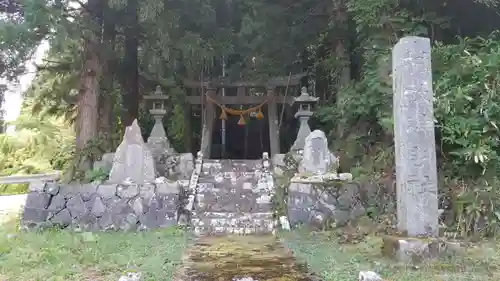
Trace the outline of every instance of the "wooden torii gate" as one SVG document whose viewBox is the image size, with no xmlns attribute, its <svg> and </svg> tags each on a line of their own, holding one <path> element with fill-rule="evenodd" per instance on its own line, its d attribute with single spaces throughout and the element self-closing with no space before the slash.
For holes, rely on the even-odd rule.
<svg viewBox="0 0 500 281">
<path fill-rule="evenodd" d="M 306 72 L 288 76 L 274 77 L 265 82 L 245 81 L 232 81 L 227 77 L 203 81 L 199 81 L 184 79 L 183 83 L 186 88 L 197 89 L 203 87 L 202 92 L 207 96 L 187 96 L 187 102 L 191 105 L 203 105 L 204 124 L 202 124 L 202 129 L 201 150 L 205 158 L 210 158 L 213 131 L 216 118 L 216 105 L 208 100 L 208 98 L 222 105 L 236 104 L 239 105 L 248 105 L 261 104 L 267 100 L 270 144 L 270 156 L 280 153 L 280 141 L 278 127 L 279 118 L 277 104 L 293 104 L 294 100 L 294 96 L 285 96 L 277 93 L 276 89 L 281 88 L 289 87 L 291 91 L 295 87 L 300 87 L 301 79 L 307 75 Z M 267 95 L 259 96 L 254 96 L 246 95 L 248 88 L 267 88 Z M 237 96 L 223 96 L 219 94 L 217 90 L 224 88 L 237 88 Z"/>
</svg>

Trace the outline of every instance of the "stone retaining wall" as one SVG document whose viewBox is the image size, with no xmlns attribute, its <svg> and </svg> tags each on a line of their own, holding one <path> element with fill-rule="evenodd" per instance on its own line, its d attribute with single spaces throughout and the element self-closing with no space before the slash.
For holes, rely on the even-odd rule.
<svg viewBox="0 0 500 281">
<path fill-rule="evenodd" d="M 366 194 L 367 190 L 361 190 L 361 187 L 355 183 L 339 183 L 338 186 L 331 186 L 327 187 L 311 184 L 295 183 L 291 183 L 288 189 L 288 196 L 287 200 L 288 212 L 288 218 L 291 225 L 303 224 L 307 224 L 312 226 L 321 227 L 328 222 L 335 222 L 339 227 L 366 214 L 366 196 L 375 196 Z"/>
<path fill-rule="evenodd" d="M 24 227 L 30 228 L 55 226 L 89 231 L 116 230 L 131 231 L 173 226 L 177 224 L 177 213 L 183 199 L 182 189 L 188 185 L 187 181 L 162 183 L 137 185 L 111 184 L 88 184 L 68 185 L 56 183 L 45 183 L 31 184 L 21 222 Z"/>
</svg>

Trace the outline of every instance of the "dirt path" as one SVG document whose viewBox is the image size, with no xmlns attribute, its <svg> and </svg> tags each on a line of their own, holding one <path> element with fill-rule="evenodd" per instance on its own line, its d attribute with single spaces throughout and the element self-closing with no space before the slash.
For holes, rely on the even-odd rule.
<svg viewBox="0 0 500 281">
<path fill-rule="evenodd" d="M 266 236 L 245 236 L 211 237 L 200 238 L 187 251 L 182 268 L 176 280 L 191 281 L 201 280 L 206 281 L 303 281 L 317 281 L 321 279 L 308 273 L 306 266 L 297 262 L 290 252 L 274 237 L 270 235 Z"/>
<path fill-rule="evenodd" d="M 0 223 L 5 221 L 9 216 L 14 215 L 19 212 L 24 205 L 26 200 L 26 194 L 22 194 L 20 195 L 10 195 L 0 196 Z"/>
</svg>

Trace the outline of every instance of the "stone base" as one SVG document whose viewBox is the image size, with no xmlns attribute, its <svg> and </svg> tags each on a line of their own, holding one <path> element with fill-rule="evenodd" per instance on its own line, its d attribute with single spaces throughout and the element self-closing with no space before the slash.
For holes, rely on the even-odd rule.
<svg viewBox="0 0 500 281">
<path fill-rule="evenodd" d="M 449 257 L 460 253 L 462 249 L 460 243 L 447 241 L 439 238 L 413 238 L 407 237 L 385 236 L 383 239 L 382 252 L 385 257 L 391 258 L 404 263 L 419 263 L 424 261 L 436 259 L 444 257 Z"/>
<path fill-rule="evenodd" d="M 44 184 L 30 184 L 30 193 L 28 194 L 21 222 L 22 226 L 28 229 L 32 228 L 55 227 L 89 231 L 114 230 L 130 231 L 173 226 L 177 224 L 178 210 L 181 200 L 181 188 L 178 184 L 170 183 L 121 185 L 115 184 L 85 184 L 67 185 L 55 183 L 48 183 Z"/>
<path fill-rule="evenodd" d="M 287 209 L 288 218 L 292 227 L 299 224 L 304 224 L 316 228 L 322 229 L 333 222 L 339 227 L 346 226 L 349 222 L 353 222 L 366 214 L 366 210 L 361 199 L 360 189 L 358 185 L 354 183 L 344 183 L 334 188 L 326 188 L 320 185 L 297 183 L 291 183 L 288 188 Z"/>
</svg>

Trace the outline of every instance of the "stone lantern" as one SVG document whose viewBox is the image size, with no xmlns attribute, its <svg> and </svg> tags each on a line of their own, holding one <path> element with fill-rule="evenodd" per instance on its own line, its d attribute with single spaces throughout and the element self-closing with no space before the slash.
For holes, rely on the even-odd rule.
<svg viewBox="0 0 500 281">
<path fill-rule="evenodd" d="M 166 114 L 165 105 L 165 101 L 169 97 L 163 93 L 160 86 L 157 86 L 155 91 L 153 95 L 148 95 L 144 96 L 144 100 L 150 100 L 152 103 L 152 107 L 149 111 L 155 120 L 155 123 L 148 139 L 147 142 L 154 156 L 158 156 L 165 153 L 170 154 L 175 153 L 167 137 L 165 130 L 163 126 L 163 118 Z"/>
<path fill-rule="evenodd" d="M 310 118 L 313 114 L 313 106 L 318 102 L 319 98 L 310 96 L 307 92 L 307 87 L 302 87 L 300 96 L 295 98 L 294 103 L 298 104 L 298 110 L 295 115 L 295 118 L 298 118 L 300 122 L 300 127 L 295 141 L 291 148 L 292 151 L 296 151 L 303 150 L 305 145 L 305 141 L 307 137 L 311 132 L 308 122 Z"/>
</svg>

